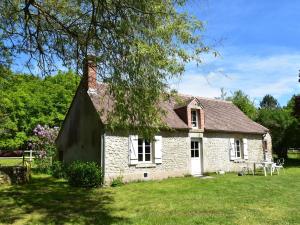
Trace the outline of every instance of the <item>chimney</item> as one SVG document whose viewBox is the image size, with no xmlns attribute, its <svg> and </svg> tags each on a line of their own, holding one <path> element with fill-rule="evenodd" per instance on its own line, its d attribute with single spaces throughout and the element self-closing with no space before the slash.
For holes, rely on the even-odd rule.
<svg viewBox="0 0 300 225">
<path fill-rule="evenodd" d="M 83 74 L 87 91 L 91 93 L 95 93 L 96 92 L 97 78 L 97 67 L 96 63 L 95 56 L 87 56 L 83 63 Z"/>
</svg>

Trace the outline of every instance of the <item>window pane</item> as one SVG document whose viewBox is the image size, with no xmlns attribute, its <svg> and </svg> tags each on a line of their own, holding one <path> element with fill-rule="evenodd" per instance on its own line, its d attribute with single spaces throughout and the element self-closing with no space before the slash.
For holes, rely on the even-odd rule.
<svg viewBox="0 0 300 225">
<path fill-rule="evenodd" d="M 192 111 L 191 114 L 192 112 L 192 121 L 195 121 L 196 119 L 196 111 Z"/>
<path fill-rule="evenodd" d="M 143 153 L 143 146 L 138 146 L 138 153 L 141 154 Z"/>
<path fill-rule="evenodd" d="M 145 153 L 150 153 L 150 146 L 145 146 Z"/>
<path fill-rule="evenodd" d="M 194 149 L 194 141 L 191 141 L 191 149 Z"/>
<path fill-rule="evenodd" d="M 150 141 L 149 140 L 145 140 L 145 145 L 150 145 Z"/>
<path fill-rule="evenodd" d="M 151 154 L 145 154 L 145 161 L 150 161 L 151 159 Z"/>
<path fill-rule="evenodd" d="M 191 150 L 191 156 L 193 159 L 194 155 L 194 150 Z"/>
<path fill-rule="evenodd" d="M 241 155 L 240 151 L 237 151 L 237 157 L 241 157 Z"/>
<path fill-rule="evenodd" d="M 195 142 L 195 149 L 199 149 L 199 142 Z"/>
<path fill-rule="evenodd" d="M 197 111 L 193 111 L 195 110 L 191 111 L 191 119 L 192 127 L 197 127 Z"/>
<path fill-rule="evenodd" d="M 138 139 L 138 145 L 143 145 L 143 139 Z"/>
<path fill-rule="evenodd" d="M 195 150 L 195 157 L 199 157 L 199 150 Z"/>
<path fill-rule="evenodd" d="M 138 161 L 143 161 L 143 154 L 138 154 Z"/>
</svg>

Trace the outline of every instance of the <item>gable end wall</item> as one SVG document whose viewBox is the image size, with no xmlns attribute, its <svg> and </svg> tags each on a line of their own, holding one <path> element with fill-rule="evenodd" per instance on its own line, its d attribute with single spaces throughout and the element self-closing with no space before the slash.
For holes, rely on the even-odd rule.
<svg viewBox="0 0 300 225">
<path fill-rule="evenodd" d="M 78 89 L 68 113 L 58 139 L 56 143 L 59 151 L 63 151 L 63 161 L 68 163 L 75 160 L 88 161 L 93 161 L 101 163 L 101 142 L 102 126 L 100 121 L 99 116 L 94 107 L 90 99 L 90 98 L 81 84 Z"/>
</svg>

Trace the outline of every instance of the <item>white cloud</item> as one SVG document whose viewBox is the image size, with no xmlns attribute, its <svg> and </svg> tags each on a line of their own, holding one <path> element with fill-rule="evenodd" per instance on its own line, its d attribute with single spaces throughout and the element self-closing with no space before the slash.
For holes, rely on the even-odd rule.
<svg viewBox="0 0 300 225">
<path fill-rule="evenodd" d="M 240 89 L 247 93 L 253 98 L 261 99 L 265 94 L 271 94 L 280 99 L 286 96 L 290 96 L 295 93 L 299 92 L 298 71 L 300 68 L 300 53 L 298 54 L 287 54 L 266 56 L 240 55 L 226 56 L 220 59 L 215 60 L 199 66 L 198 68 L 194 65 L 189 65 L 181 81 L 174 86 L 179 92 L 207 97 L 215 97 L 220 96 L 220 88 L 223 87 L 228 91 L 234 91 Z"/>
</svg>

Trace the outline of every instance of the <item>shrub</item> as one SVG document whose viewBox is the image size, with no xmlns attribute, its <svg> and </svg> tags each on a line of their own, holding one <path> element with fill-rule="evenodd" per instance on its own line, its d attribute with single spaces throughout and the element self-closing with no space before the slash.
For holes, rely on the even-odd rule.
<svg viewBox="0 0 300 225">
<path fill-rule="evenodd" d="M 56 178 L 66 178 L 67 176 L 66 172 L 67 168 L 66 168 L 65 164 L 64 164 L 60 161 L 54 161 L 51 167 L 51 175 Z"/>
<path fill-rule="evenodd" d="M 80 187 L 96 187 L 101 185 L 102 183 L 102 178 L 101 169 L 99 165 L 97 163 L 93 162 L 88 162 L 74 161 L 68 166 L 67 173 L 67 177 L 68 181 L 71 186 Z"/>
<path fill-rule="evenodd" d="M 51 172 L 51 158 L 38 158 L 40 159 L 35 158 L 34 162 L 35 166 L 34 170 L 39 173 L 41 173 L 50 174 Z"/>
<path fill-rule="evenodd" d="M 118 176 L 118 177 L 112 180 L 111 185 L 112 187 L 116 187 L 124 185 L 123 178 L 122 176 Z"/>
</svg>

